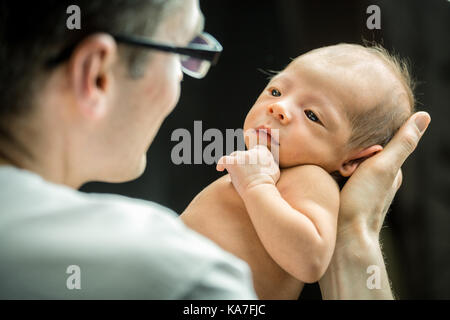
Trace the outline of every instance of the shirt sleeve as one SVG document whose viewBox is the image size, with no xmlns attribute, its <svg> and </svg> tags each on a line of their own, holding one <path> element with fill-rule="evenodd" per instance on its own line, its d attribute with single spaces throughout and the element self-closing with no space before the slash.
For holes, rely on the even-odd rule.
<svg viewBox="0 0 450 320">
<path fill-rule="evenodd" d="M 248 266 L 241 262 L 237 263 L 232 263 L 221 261 L 213 264 L 207 271 L 203 273 L 203 276 L 194 283 L 188 292 L 179 299 L 186 300 L 203 300 L 207 299 L 216 300 L 254 300 L 258 299 L 253 287 L 251 272 Z"/>
</svg>

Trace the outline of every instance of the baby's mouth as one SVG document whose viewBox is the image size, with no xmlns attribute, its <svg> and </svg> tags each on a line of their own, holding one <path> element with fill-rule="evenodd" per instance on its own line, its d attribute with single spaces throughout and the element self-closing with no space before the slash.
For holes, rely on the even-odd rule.
<svg viewBox="0 0 450 320">
<path fill-rule="evenodd" d="M 269 148 L 271 144 L 274 144 L 274 146 L 279 146 L 279 141 L 274 137 L 274 133 L 273 135 L 272 132 L 271 128 L 265 127 L 266 126 L 261 126 L 255 129 L 259 141 L 257 142 L 261 142 L 260 139 L 265 142 Z M 279 136 L 278 133 L 276 134 L 277 138 Z"/>
</svg>

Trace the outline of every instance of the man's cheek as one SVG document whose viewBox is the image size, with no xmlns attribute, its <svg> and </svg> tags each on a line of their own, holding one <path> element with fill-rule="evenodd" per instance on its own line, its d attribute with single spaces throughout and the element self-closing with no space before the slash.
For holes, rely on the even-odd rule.
<svg viewBox="0 0 450 320">
<path fill-rule="evenodd" d="M 181 91 L 180 82 L 179 84 L 178 80 L 173 81 L 173 80 L 166 84 L 168 85 L 164 88 L 164 103 L 166 107 L 165 110 L 166 115 L 168 115 L 174 109 L 178 102 L 180 97 Z"/>
</svg>

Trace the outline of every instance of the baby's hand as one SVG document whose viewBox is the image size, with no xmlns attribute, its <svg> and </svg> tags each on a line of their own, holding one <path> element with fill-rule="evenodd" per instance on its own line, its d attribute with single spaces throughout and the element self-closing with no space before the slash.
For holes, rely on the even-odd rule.
<svg viewBox="0 0 450 320">
<path fill-rule="evenodd" d="M 279 166 L 275 161 L 272 154 L 266 146 L 256 145 L 255 147 L 247 151 L 237 151 L 232 153 L 228 156 L 224 156 L 220 158 L 216 167 L 217 171 L 222 171 L 225 169 L 229 172 L 233 185 L 242 198 L 246 192 L 257 185 L 266 184 L 276 184 L 280 176 Z"/>
</svg>

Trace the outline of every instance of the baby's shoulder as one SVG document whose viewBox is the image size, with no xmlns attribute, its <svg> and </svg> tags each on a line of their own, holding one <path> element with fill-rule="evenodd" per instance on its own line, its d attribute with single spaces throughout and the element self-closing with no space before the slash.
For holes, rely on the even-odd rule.
<svg viewBox="0 0 450 320">
<path fill-rule="evenodd" d="M 202 197 L 211 201 L 215 202 L 220 201 L 218 200 L 228 202 L 233 200 L 240 199 L 240 198 L 231 181 L 231 178 L 229 174 L 227 174 L 215 180 L 206 187 L 198 194 L 196 198 Z"/>
<path fill-rule="evenodd" d="M 339 197 L 339 186 L 330 174 L 325 170 L 319 166 L 315 165 L 301 165 L 281 170 L 280 178 L 277 184 L 277 188 L 284 197 L 307 198 L 315 198 L 323 196 L 332 199 Z"/>
</svg>

